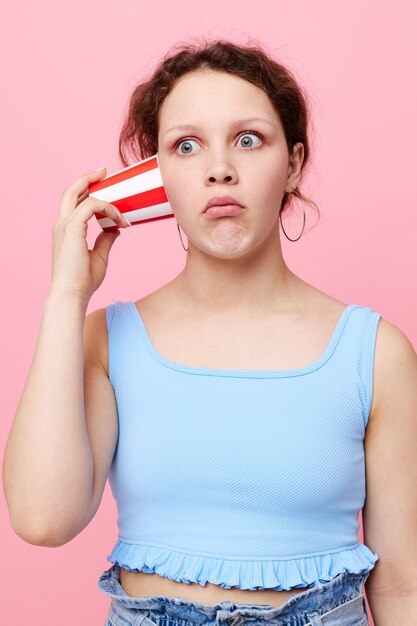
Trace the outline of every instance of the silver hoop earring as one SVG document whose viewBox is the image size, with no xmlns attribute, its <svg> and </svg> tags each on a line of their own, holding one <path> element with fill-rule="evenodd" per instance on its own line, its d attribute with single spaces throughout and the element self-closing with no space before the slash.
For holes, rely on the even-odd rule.
<svg viewBox="0 0 417 626">
<path fill-rule="evenodd" d="M 281 217 L 281 213 L 280 211 L 279 217 L 280 223 L 285 236 L 291 241 L 293 242 L 298 241 L 301 237 L 304 231 L 306 219 L 306 214 L 304 204 L 302 198 L 300 198 L 303 208 L 303 226 L 300 234 L 298 238 L 294 239 L 292 239 L 287 235 L 283 226 Z"/>
<path fill-rule="evenodd" d="M 187 253 L 189 248 L 185 248 L 182 238 L 178 222 L 177 221 L 177 226 L 179 235 L 181 242 L 182 246 L 184 249 Z"/>
</svg>

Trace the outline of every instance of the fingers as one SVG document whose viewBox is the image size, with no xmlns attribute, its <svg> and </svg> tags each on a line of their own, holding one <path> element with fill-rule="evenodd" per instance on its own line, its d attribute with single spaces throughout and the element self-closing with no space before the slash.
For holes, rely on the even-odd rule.
<svg viewBox="0 0 417 626">
<path fill-rule="evenodd" d="M 88 196 L 88 189 L 91 184 L 100 180 L 105 177 L 106 171 L 104 167 L 102 170 L 95 171 L 87 173 L 80 177 L 72 184 L 63 191 L 61 198 L 61 202 L 58 215 L 58 220 L 63 220 L 70 217 L 77 205 Z M 83 200 L 79 200 L 81 196 Z"/>
<path fill-rule="evenodd" d="M 77 227 L 78 226 L 85 228 L 88 221 L 95 213 L 111 218 L 117 226 L 124 228 L 130 226 L 129 222 L 124 218 L 119 210 L 113 205 L 105 201 L 102 201 L 92 197 L 88 197 L 83 201 L 82 201 L 72 213 L 70 217 L 64 220 L 58 220 L 55 228 L 73 226 Z"/>
<path fill-rule="evenodd" d="M 74 219 L 84 222 L 88 221 L 95 213 L 102 214 L 110 218 L 118 225 L 124 228 L 125 227 L 130 226 L 129 222 L 125 219 L 119 210 L 113 205 L 105 201 L 101 201 L 91 197 L 87 197 L 78 207 L 74 214 Z"/>
<path fill-rule="evenodd" d="M 110 251 L 115 241 L 118 237 L 120 235 L 120 231 L 113 231 L 113 237 L 109 237 L 105 231 L 102 231 L 98 236 L 94 244 L 93 250 L 98 253 L 107 265 Z"/>
<path fill-rule="evenodd" d="M 89 196 L 89 194 L 88 189 L 80 195 L 77 199 L 77 206 L 84 200 Z"/>
</svg>

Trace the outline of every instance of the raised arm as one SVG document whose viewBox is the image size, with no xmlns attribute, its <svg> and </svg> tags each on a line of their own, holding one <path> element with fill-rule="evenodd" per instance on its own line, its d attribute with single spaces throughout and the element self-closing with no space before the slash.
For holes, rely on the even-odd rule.
<svg viewBox="0 0 417 626">
<path fill-rule="evenodd" d="M 19 536 L 31 544 L 60 545 L 76 534 L 88 523 L 99 504 L 107 470 L 115 443 L 116 410 L 111 386 L 98 350 L 97 331 L 103 336 L 103 310 L 85 317 L 89 299 L 104 279 L 110 249 L 115 239 L 115 232 L 100 232 L 92 250 L 88 250 L 86 239 L 88 220 L 97 212 L 106 214 L 121 226 L 127 226 L 117 209 L 108 203 L 88 197 L 88 183 L 103 177 L 104 171 L 85 175 L 64 191 L 58 218 L 53 230 L 53 273 L 51 286 L 43 306 L 42 320 L 34 357 L 9 435 L 3 459 L 3 485 L 12 527 Z M 102 422 L 98 422 L 98 412 L 102 413 Z"/>
</svg>

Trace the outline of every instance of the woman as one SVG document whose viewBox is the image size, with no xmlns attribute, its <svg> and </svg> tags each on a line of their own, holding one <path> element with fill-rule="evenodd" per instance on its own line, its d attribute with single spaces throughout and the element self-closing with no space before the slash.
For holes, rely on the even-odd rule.
<svg viewBox="0 0 417 626">
<path fill-rule="evenodd" d="M 129 225 L 113 205 L 87 197 L 87 185 L 103 177 L 104 170 L 87 174 L 66 189 L 54 229 L 52 282 L 46 301 L 38 347 L 5 452 L 5 487 L 14 530 L 28 542 L 58 547 L 78 534 L 95 515 L 108 477 L 119 508 L 119 538 L 108 558 L 114 565 L 100 576 L 99 588 L 112 599 L 107 624 L 159 625 L 164 619 L 192 624 L 212 623 L 242 624 L 246 619 L 283 625 L 368 624 L 363 585 L 365 584 L 376 626 L 411 623 L 417 617 L 413 584 L 417 507 L 413 483 L 417 476 L 417 462 L 414 453 L 417 359 L 408 337 L 369 307 L 338 301 L 297 277 L 285 264 L 280 243 L 279 227 L 292 242 L 304 233 L 305 209 L 299 186 L 309 158 L 307 99 L 289 71 L 258 47 L 245 47 L 222 41 L 196 47 L 186 46 L 164 59 L 149 81 L 136 88 L 120 139 L 120 157 L 127 143 L 142 159 L 157 153 L 163 182 L 178 223 L 178 231 L 187 254 L 184 270 L 169 283 L 136 302 L 117 302 L 86 316 L 87 302 L 104 279 L 110 249 L 118 233 L 101 232 L 92 251 L 86 248 L 87 221 L 98 211 L 113 218 L 121 228 Z M 295 196 L 302 201 L 301 234 L 290 238 L 281 219 Z M 362 509 L 367 546 L 357 541 L 357 516 L 365 503 L 365 457 L 366 457 L 366 506 Z M 184 246 L 179 225 L 188 236 L 188 247 Z"/>
</svg>

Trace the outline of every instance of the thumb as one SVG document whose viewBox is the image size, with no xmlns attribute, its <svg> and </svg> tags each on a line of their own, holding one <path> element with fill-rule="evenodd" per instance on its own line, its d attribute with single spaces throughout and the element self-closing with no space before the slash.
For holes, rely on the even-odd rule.
<svg viewBox="0 0 417 626">
<path fill-rule="evenodd" d="M 114 241 L 120 236 L 120 230 L 113 231 L 102 231 L 98 236 L 95 242 L 93 249 L 101 255 L 107 262 L 110 250 L 113 245 Z"/>
</svg>

